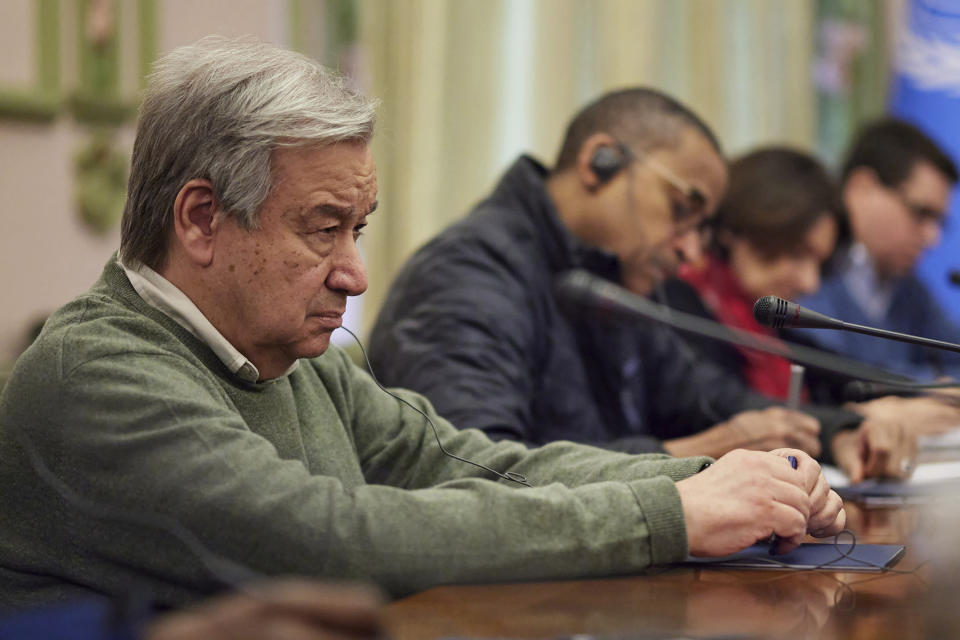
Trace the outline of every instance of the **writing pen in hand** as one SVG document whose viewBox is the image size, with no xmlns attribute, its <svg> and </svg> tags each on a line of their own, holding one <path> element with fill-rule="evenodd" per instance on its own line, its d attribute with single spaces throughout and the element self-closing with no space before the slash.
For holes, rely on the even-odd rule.
<svg viewBox="0 0 960 640">
<path fill-rule="evenodd" d="M 769 555 L 773 556 L 778 554 L 778 551 L 780 539 L 778 535 L 774 533 L 770 536 L 769 543 Z M 789 455 L 787 459 L 794 470 L 796 470 L 798 466 L 798 461 L 795 456 Z"/>
</svg>

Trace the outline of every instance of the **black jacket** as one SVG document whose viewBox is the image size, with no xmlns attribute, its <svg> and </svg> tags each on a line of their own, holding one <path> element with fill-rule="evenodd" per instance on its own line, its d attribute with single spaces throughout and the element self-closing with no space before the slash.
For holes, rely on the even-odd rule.
<svg viewBox="0 0 960 640">
<path fill-rule="evenodd" d="M 565 439 L 633 452 L 662 451 L 659 441 L 694 434 L 742 410 L 775 404 L 706 362 L 695 362 L 674 332 L 655 323 L 633 326 L 606 325 L 557 305 L 553 287 L 557 275 L 577 266 L 618 283 L 619 263 L 612 254 L 583 246 L 566 230 L 545 188 L 546 169 L 529 157 L 522 157 L 510 168 L 492 194 L 464 218 L 421 248 L 405 265 L 394 282 L 371 335 L 372 370 L 387 384 L 411 388 L 426 395 L 444 417 L 460 428 L 480 428 L 495 438 L 509 438 L 535 445 Z M 859 419 L 844 412 L 841 420 L 821 420 L 823 439 Z"/>
</svg>

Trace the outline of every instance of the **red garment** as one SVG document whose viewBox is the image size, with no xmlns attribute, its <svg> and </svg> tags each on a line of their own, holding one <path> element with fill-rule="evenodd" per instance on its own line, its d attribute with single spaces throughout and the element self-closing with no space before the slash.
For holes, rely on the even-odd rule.
<svg viewBox="0 0 960 640">
<path fill-rule="evenodd" d="M 696 289 L 708 310 L 724 325 L 758 335 L 776 337 L 776 333 L 772 329 L 759 324 L 753 316 L 753 302 L 741 288 L 729 266 L 716 256 L 709 256 L 703 268 L 696 268 L 689 265 L 682 265 L 678 275 Z M 772 398 L 784 400 L 788 397 L 790 374 L 790 362 L 782 357 L 736 346 L 745 359 L 743 374 L 749 387 Z"/>
</svg>

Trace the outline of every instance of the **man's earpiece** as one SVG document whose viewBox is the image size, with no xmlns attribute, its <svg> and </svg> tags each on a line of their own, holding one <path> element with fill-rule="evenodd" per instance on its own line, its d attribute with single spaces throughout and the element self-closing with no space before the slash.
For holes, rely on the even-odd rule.
<svg viewBox="0 0 960 640">
<path fill-rule="evenodd" d="M 611 146 L 599 146 L 594 152 L 589 164 L 590 168 L 598 179 L 598 185 L 604 184 L 614 177 L 624 166 L 626 159 L 620 150 Z"/>
<path fill-rule="evenodd" d="M 611 179 L 631 161 L 634 157 L 630 149 L 625 145 L 619 142 L 614 145 L 598 146 L 590 160 L 589 166 L 598 179 L 598 186 L 603 185 Z"/>
</svg>

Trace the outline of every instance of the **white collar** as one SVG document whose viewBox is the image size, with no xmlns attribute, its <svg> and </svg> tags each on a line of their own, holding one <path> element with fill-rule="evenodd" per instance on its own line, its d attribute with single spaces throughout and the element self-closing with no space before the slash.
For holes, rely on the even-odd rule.
<svg viewBox="0 0 960 640">
<path fill-rule="evenodd" d="M 878 275 L 875 263 L 863 243 L 854 243 L 848 252 L 846 260 L 846 267 L 843 274 L 843 279 L 851 296 L 873 323 L 883 321 L 889 311 L 898 280 L 882 280 Z"/>
<path fill-rule="evenodd" d="M 173 284 L 148 266 L 143 265 L 136 269 L 129 269 L 118 257 L 118 263 L 123 269 L 135 290 L 143 300 L 172 319 L 210 347 L 215 354 L 231 372 L 247 382 L 255 382 L 261 377 L 258 368 L 228 341 L 204 315 L 189 297 Z M 300 366 L 297 359 L 280 377 L 288 375 Z"/>
</svg>

